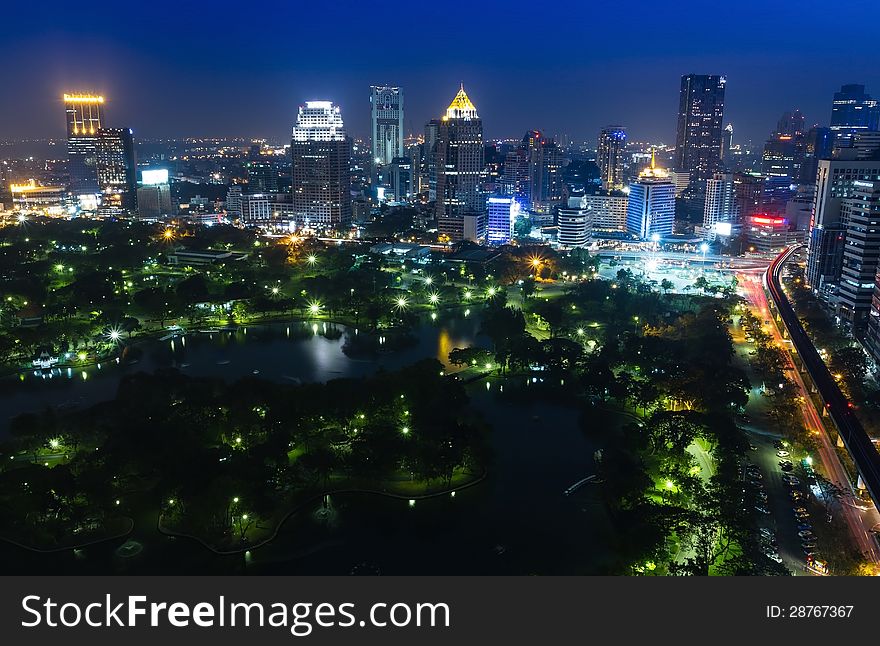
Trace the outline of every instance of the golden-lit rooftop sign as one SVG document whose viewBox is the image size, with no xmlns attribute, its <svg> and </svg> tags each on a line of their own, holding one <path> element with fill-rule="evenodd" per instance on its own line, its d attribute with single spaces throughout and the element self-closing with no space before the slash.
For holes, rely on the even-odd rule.
<svg viewBox="0 0 880 646">
<path fill-rule="evenodd" d="M 77 103 L 98 104 L 102 104 L 105 100 L 103 96 L 92 95 L 88 94 L 70 94 L 64 93 L 63 98 L 65 103 Z"/>
</svg>

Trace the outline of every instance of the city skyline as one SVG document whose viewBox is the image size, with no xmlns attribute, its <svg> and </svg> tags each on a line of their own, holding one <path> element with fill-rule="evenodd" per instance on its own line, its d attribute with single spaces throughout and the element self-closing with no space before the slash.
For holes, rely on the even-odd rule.
<svg viewBox="0 0 880 646">
<path fill-rule="evenodd" d="M 657 16 L 650 24 L 627 30 L 626 36 L 595 34 L 586 51 L 578 32 L 585 24 L 615 16 L 560 2 L 551 23 L 557 48 L 533 50 L 517 66 L 490 56 L 476 58 L 471 54 L 497 42 L 483 23 L 459 27 L 458 38 L 474 46 L 440 56 L 428 49 L 418 65 L 411 57 L 389 57 L 355 18 L 329 36 L 334 50 L 326 57 L 315 57 L 318 34 L 300 33 L 293 45 L 274 39 L 222 42 L 222 48 L 199 28 L 210 24 L 198 12 L 175 11 L 173 22 L 182 37 L 155 48 L 156 20 L 166 21 L 161 4 L 155 13 L 126 21 L 127 13 L 92 11 L 87 19 L 63 12 L 64 23 L 54 18 L 51 8 L 40 15 L 41 26 L 48 20 L 54 29 L 30 30 L 28 15 L 0 46 L 6 55 L 24 48 L 35 53 L 20 63 L 0 112 L 0 139 L 62 137 L 64 123 L 57 123 L 55 104 L 64 92 L 83 90 L 103 94 L 119 122 L 133 125 L 138 138 L 221 136 L 261 137 L 283 140 L 299 105 L 309 100 L 330 99 L 348 115 L 351 135 L 365 140 L 369 131 L 369 86 L 383 83 L 403 87 L 407 94 L 406 134 L 418 133 L 443 102 L 449 87 L 463 81 L 486 119 L 486 139 L 513 137 L 528 129 L 569 136 L 576 141 L 594 141 L 601 127 L 614 122 L 627 127 L 631 141 L 653 140 L 673 144 L 677 103 L 676 78 L 689 73 L 725 75 L 729 83 L 725 104 L 725 123 L 734 123 L 737 141 L 764 141 L 782 111 L 800 109 L 808 125 L 830 123 L 832 96 L 842 85 L 856 83 L 877 95 L 880 75 L 871 65 L 866 44 L 852 43 L 844 54 L 836 43 L 819 43 L 806 53 L 798 36 L 807 19 L 780 8 L 767 7 L 770 17 L 758 24 L 746 22 L 747 12 L 727 17 L 723 38 L 717 38 L 683 7 L 674 17 Z M 493 33 L 516 29 L 531 18 L 515 7 L 501 13 L 486 7 Z M 443 20 L 417 20 L 428 36 L 451 25 Z M 74 65 L 68 53 L 74 44 L 89 61 L 89 66 Z M 216 101 L 218 87 L 235 88 L 236 101 Z M 428 19 L 430 9 L 414 8 L 410 16 Z M 845 19 L 830 12 L 826 26 L 832 28 Z M 271 9 L 280 20 L 287 18 L 288 8 Z M 299 8 L 303 21 L 315 9 Z M 362 10 L 351 6 L 352 19 Z M 522 89 L 530 83 L 541 91 Z"/>
</svg>

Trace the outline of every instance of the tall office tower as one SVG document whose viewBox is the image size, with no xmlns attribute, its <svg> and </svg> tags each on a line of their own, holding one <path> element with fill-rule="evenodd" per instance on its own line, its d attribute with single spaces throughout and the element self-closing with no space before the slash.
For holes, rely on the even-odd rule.
<svg viewBox="0 0 880 646">
<path fill-rule="evenodd" d="M 857 180 L 852 183 L 852 195 L 843 201 L 841 207 L 841 221 L 846 230 L 836 313 L 858 333 L 866 327 L 875 283 L 875 278 L 880 260 L 880 181 L 865 181 Z"/>
<path fill-rule="evenodd" d="M 520 211 L 520 205 L 514 197 L 500 195 L 489 197 L 487 213 L 487 243 L 493 245 L 501 245 L 509 243 L 513 237 L 514 225 Z"/>
<path fill-rule="evenodd" d="M 758 173 L 735 173 L 733 177 L 734 187 L 734 197 L 736 204 L 737 222 L 741 223 L 745 218 L 753 216 L 763 212 L 765 177 Z"/>
<path fill-rule="evenodd" d="M 532 210 L 543 214 L 551 213 L 554 206 L 562 202 L 564 184 L 562 180 L 562 173 L 565 163 L 565 158 L 562 151 L 555 141 L 542 138 L 531 145 L 529 193 Z"/>
<path fill-rule="evenodd" d="M 404 95 L 401 88 L 388 86 L 371 86 L 370 101 L 371 105 L 371 145 L 373 169 L 373 177 L 377 178 L 381 170 L 387 168 L 395 157 L 399 158 L 404 157 Z"/>
<path fill-rule="evenodd" d="M 839 141 L 848 141 L 853 134 L 862 130 L 877 131 L 880 127 L 880 106 L 877 101 L 865 92 L 865 86 L 857 84 L 848 84 L 842 86 L 840 91 L 834 94 L 831 117 L 830 127 Z"/>
<path fill-rule="evenodd" d="M 413 193 L 413 164 L 410 158 L 404 157 L 394 157 L 391 162 L 388 173 L 390 188 L 392 194 L 395 201 L 400 202 L 404 201 L 412 197 Z"/>
<path fill-rule="evenodd" d="M 247 189 L 248 194 L 273 193 L 278 192 L 278 174 L 271 161 L 257 160 L 253 160 L 246 163 Z"/>
<path fill-rule="evenodd" d="M 874 159 L 880 152 L 880 131 L 860 131 L 853 136 L 852 147 L 856 152 L 857 159 Z"/>
<path fill-rule="evenodd" d="M 225 207 L 228 219 L 233 220 L 241 218 L 242 206 L 242 200 L 243 194 L 241 185 L 233 185 L 228 187 L 226 198 L 226 205 Z"/>
<path fill-rule="evenodd" d="M 69 184 L 70 192 L 74 195 L 95 194 L 99 192 L 96 163 L 96 152 L 98 132 L 104 125 L 104 97 L 90 94 L 64 94 L 63 99 L 65 106 L 67 127 L 68 161 L 70 180 Z"/>
<path fill-rule="evenodd" d="M 615 191 L 584 195 L 583 199 L 586 208 L 592 213 L 592 231 L 624 232 L 627 228 L 628 195 L 622 191 Z"/>
<path fill-rule="evenodd" d="M 730 164 L 730 152 L 733 140 L 732 140 L 734 129 L 732 123 L 729 123 L 724 129 L 722 135 L 722 139 L 720 153 L 720 158 L 724 164 Z"/>
<path fill-rule="evenodd" d="M 829 159 L 832 155 L 834 136 L 830 128 L 814 126 L 806 133 L 804 140 L 804 155 L 798 180 L 798 184 L 814 185 L 818 168 L 818 159 Z"/>
<path fill-rule="evenodd" d="M 519 146 L 507 152 L 504 164 L 504 173 L 501 183 L 506 194 L 513 196 L 524 210 L 530 207 L 530 186 L 529 175 L 530 163 L 530 154 L 527 148 Z"/>
<path fill-rule="evenodd" d="M 291 147 L 291 163 L 293 218 L 296 225 L 327 228 L 349 225 L 351 219 L 350 165 L 352 144 L 345 131 L 340 108 L 329 101 L 310 101 L 299 108 L 296 124 L 293 128 Z"/>
<path fill-rule="evenodd" d="M 768 177 L 788 177 L 793 184 L 800 177 L 800 168 L 803 161 L 805 147 L 804 128 L 804 118 L 798 109 L 792 112 L 786 112 L 778 122 L 776 131 L 765 144 L 762 157 L 762 173 Z"/>
<path fill-rule="evenodd" d="M 634 182 L 630 183 L 627 207 L 627 231 L 644 240 L 662 239 L 673 233 L 675 210 L 675 184 L 669 179 L 667 170 L 656 167 L 653 153 L 650 167 L 644 170 Z"/>
<path fill-rule="evenodd" d="M 593 226 L 593 213 L 588 207 L 585 196 L 569 197 L 567 208 L 560 208 L 557 215 L 558 231 L 557 240 L 560 246 L 568 248 L 582 247 L 587 245 L 592 234 Z"/>
<path fill-rule="evenodd" d="M 425 126 L 424 137 L 424 172 L 428 187 L 428 202 L 437 200 L 437 183 L 436 150 L 439 131 L 442 120 L 438 119 L 434 119 L 427 122 Z"/>
<path fill-rule="evenodd" d="M 732 173 L 716 173 L 713 178 L 706 180 L 706 196 L 704 210 L 703 225 L 708 240 L 715 240 L 717 236 L 730 236 L 732 227 L 739 219 L 737 211 L 737 203 L 735 197 L 735 185 Z"/>
<path fill-rule="evenodd" d="M 98 184 L 101 194 L 101 203 L 98 209 L 98 214 L 104 216 L 134 215 L 137 211 L 137 183 L 135 154 L 132 129 L 126 128 L 101 128 L 97 131 L 96 150 L 96 171 Z"/>
<path fill-rule="evenodd" d="M 605 190 L 613 190 L 622 188 L 623 184 L 624 159 L 626 143 L 626 130 L 621 126 L 607 126 L 600 131 L 598 139 L 597 152 L 597 165 L 599 166 L 602 185 Z"/>
<path fill-rule="evenodd" d="M 486 221 L 486 200 L 481 187 L 484 161 L 482 122 L 474 105 L 465 92 L 462 86 L 450 104 L 440 122 L 435 147 L 436 189 L 436 211 L 439 234 L 453 243 L 466 239 L 478 241 L 485 237 Z"/>
<path fill-rule="evenodd" d="M 682 76 L 681 81 L 675 157 L 675 170 L 690 171 L 690 191 L 699 193 L 705 186 L 705 180 L 711 177 L 720 168 L 723 131 L 722 123 L 726 80 L 724 76 L 691 74 Z"/>
<path fill-rule="evenodd" d="M 880 181 L 880 161 L 862 160 L 825 159 L 818 162 L 813 219 L 809 233 L 806 278 L 809 285 L 820 297 L 828 298 L 836 292 L 841 273 L 843 253 L 846 235 L 846 229 L 841 217 L 842 201 L 854 195 L 854 181 Z"/>
</svg>

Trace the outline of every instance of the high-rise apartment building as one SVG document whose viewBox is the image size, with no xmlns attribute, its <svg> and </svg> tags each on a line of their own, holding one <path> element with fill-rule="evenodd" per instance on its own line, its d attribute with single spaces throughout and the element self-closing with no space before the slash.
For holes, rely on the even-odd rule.
<svg viewBox="0 0 880 646">
<path fill-rule="evenodd" d="M 434 164 L 436 171 L 436 212 L 439 232 L 444 239 L 454 242 L 464 239 L 481 240 L 485 237 L 486 225 L 486 200 L 482 187 L 484 155 L 482 122 L 476 109 L 462 86 L 450 104 L 439 123 L 434 151 Z"/>
<path fill-rule="evenodd" d="M 565 163 L 565 158 L 563 152 L 554 140 L 541 137 L 530 145 L 529 180 L 529 193 L 531 210 L 541 213 L 551 213 L 554 206 L 560 204 L 563 198 L 563 188 L 562 173 Z"/>
<path fill-rule="evenodd" d="M 717 236 L 730 236 L 732 228 L 739 220 L 733 174 L 729 173 L 718 173 L 706 181 L 706 191 L 704 209 L 703 225 L 707 239 L 715 240 Z"/>
<path fill-rule="evenodd" d="M 265 160 L 250 160 L 245 165 L 247 180 L 247 189 L 249 194 L 270 193 L 278 192 L 279 188 L 279 179 L 278 172 L 271 161 Z"/>
<path fill-rule="evenodd" d="M 607 126 L 600 131 L 598 139 L 597 152 L 597 164 L 600 170 L 600 179 L 605 190 L 615 190 L 623 187 L 624 179 L 623 175 L 624 169 L 624 161 L 626 142 L 626 130 L 621 126 Z"/>
<path fill-rule="evenodd" d="M 98 183 L 96 151 L 99 130 L 104 126 L 104 106 L 105 100 L 103 96 L 88 94 L 64 94 L 63 99 L 65 107 L 67 130 L 68 165 L 70 178 L 69 185 L 70 192 L 75 195 L 96 194 L 100 191 Z"/>
<path fill-rule="evenodd" d="M 349 225 L 351 218 L 350 164 L 351 156 L 351 140 L 346 134 L 340 108 L 329 101 L 310 101 L 299 108 L 296 124 L 293 128 L 291 146 L 292 211 L 295 224 L 315 228 L 331 228 Z"/>
<path fill-rule="evenodd" d="M 137 170 L 132 129 L 126 128 L 110 128 L 102 127 L 97 132 L 95 153 L 96 157 L 96 175 L 101 197 L 98 214 L 104 216 L 133 215 L 137 213 Z"/>
<path fill-rule="evenodd" d="M 622 191 L 604 191 L 594 194 L 587 194 L 582 198 L 585 208 L 590 211 L 592 220 L 592 230 L 607 233 L 625 232 L 627 228 L 628 195 Z"/>
<path fill-rule="evenodd" d="M 690 172 L 690 190 L 698 192 L 704 188 L 706 180 L 720 169 L 723 132 L 723 113 L 726 80 L 724 76 L 688 74 L 681 78 L 675 157 L 675 169 Z"/>
</svg>

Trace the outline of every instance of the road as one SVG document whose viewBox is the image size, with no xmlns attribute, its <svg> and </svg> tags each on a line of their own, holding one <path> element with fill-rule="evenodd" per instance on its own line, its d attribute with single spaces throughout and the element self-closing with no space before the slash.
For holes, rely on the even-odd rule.
<svg viewBox="0 0 880 646">
<path fill-rule="evenodd" d="M 786 352 L 785 356 L 789 364 L 789 375 L 800 392 L 801 400 L 800 407 L 805 428 L 816 437 L 818 446 L 818 455 L 827 478 L 846 491 L 852 490 L 847 472 L 841 462 L 816 409 L 812 402 L 810 392 L 795 364 L 790 353 Z M 785 340 L 770 310 L 762 279 L 753 271 L 746 272 L 742 271 L 738 275 L 739 285 L 742 295 L 749 301 L 759 319 L 770 321 L 770 325 L 764 327 L 765 332 L 770 333 L 777 344 L 790 347 L 790 342 Z M 856 544 L 865 557 L 876 563 L 879 557 L 876 541 L 867 531 L 879 521 L 876 509 L 861 510 L 844 503 L 838 506 Z"/>
</svg>

